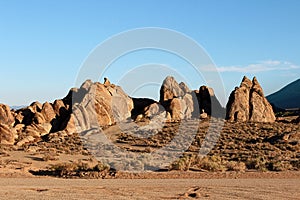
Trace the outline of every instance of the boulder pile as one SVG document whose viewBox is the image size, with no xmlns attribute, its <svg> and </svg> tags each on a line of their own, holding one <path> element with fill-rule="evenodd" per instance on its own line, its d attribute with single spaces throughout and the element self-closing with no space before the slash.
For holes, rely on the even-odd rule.
<svg viewBox="0 0 300 200">
<path fill-rule="evenodd" d="M 58 135 L 68 136 L 76 132 L 80 133 L 86 130 L 98 127 L 104 128 L 115 124 L 121 122 L 150 120 L 154 118 L 160 121 L 173 122 L 194 118 L 201 119 L 212 117 L 225 118 L 225 110 L 221 105 L 215 95 L 213 89 L 206 86 L 202 86 L 197 90 L 192 90 L 183 82 L 179 83 L 172 77 L 168 75 L 163 82 L 160 89 L 160 97 L 159 101 L 143 98 L 132 98 L 125 93 L 121 87 L 113 84 L 106 78 L 103 84 L 89 80 L 85 81 L 80 88 L 72 88 L 65 98 L 56 100 L 52 103 L 46 102 L 42 104 L 38 102 L 34 102 L 30 106 L 17 110 L 11 110 L 9 106 L 0 103 L 0 144 L 16 145 L 21 146 L 27 143 L 35 142 L 52 133 L 59 133 Z M 244 77 L 240 86 L 233 91 L 230 96 L 226 108 L 226 120 L 232 121 L 275 122 L 275 116 L 271 106 L 264 96 L 262 89 L 255 76 L 251 82 L 247 77 Z"/>
</svg>

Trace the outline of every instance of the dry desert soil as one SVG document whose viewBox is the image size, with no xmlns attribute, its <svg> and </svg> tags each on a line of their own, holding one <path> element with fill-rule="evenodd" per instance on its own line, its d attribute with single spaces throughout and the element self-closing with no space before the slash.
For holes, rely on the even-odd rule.
<svg viewBox="0 0 300 200">
<path fill-rule="evenodd" d="M 99 179 L 95 180 L 85 179 L 68 179 L 46 178 L 0 178 L 0 199 L 91 199 L 267 199 L 300 199 L 300 177 L 288 179 L 270 179 L 266 178 L 260 179 L 255 178 L 245 179 Z"/>
<path fill-rule="evenodd" d="M 210 125 L 205 121 L 200 124 L 198 132 L 193 142 L 187 151 L 186 155 L 170 166 L 159 171 L 146 171 L 142 173 L 128 173 L 104 168 L 98 161 L 82 144 L 83 139 L 75 135 L 71 136 L 50 135 L 38 141 L 20 146 L 0 146 L 0 199 L 148 199 L 280 199 L 300 199 L 300 181 L 299 124 L 277 122 L 273 124 L 265 123 L 225 123 L 217 143 L 204 160 L 193 156 L 198 151 L 209 126 L 218 126 L 218 122 L 214 122 Z M 163 127 L 163 130 L 146 139 L 136 137 L 129 131 L 118 132 L 113 126 L 104 132 L 115 144 L 132 152 L 152 152 L 170 141 L 180 125 L 174 123 Z M 189 127 L 193 126 L 193 120 L 185 123 Z"/>
</svg>

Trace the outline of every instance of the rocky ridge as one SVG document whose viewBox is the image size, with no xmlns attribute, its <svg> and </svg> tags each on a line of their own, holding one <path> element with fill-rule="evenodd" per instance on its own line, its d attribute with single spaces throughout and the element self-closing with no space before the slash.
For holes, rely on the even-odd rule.
<svg viewBox="0 0 300 200">
<path fill-rule="evenodd" d="M 173 77 L 169 76 L 163 81 L 160 91 L 160 102 L 149 99 L 139 98 L 131 98 L 123 91 L 121 87 L 110 83 L 109 79 L 105 79 L 104 83 L 94 82 L 88 80 L 83 83 L 80 88 L 72 88 L 65 98 L 56 100 L 52 103 L 46 102 L 42 104 L 38 102 L 34 102 L 30 106 L 17 110 L 11 110 L 8 105 L 0 104 L 0 143 L 20 146 L 29 143 L 42 140 L 45 136 L 49 136 L 54 133 L 58 133 L 64 136 L 71 135 L 76 132 L 80 133 L 92 128 L 99 127 L 104 128 L 120 122 L 132 121 L 148 121 L 158 116 L 157 120 L 168 122 L 178 122 L 182 120 L 216 117 L 224 118 L 225 114 L 225 110 L 221 105 L 214 94 L 213 89 L 206 86 L 202 86 L 197 90 L 191 90 L 184 82 L 178 83 Z M 241 85 L 232 92 L 228 101 L 226 117 L 230 121 L 275 122 L 275 117 L 270 105 L 263 95 L 263 90 L 254 76 L 252 83 L 248 78 L 244 77 Z"/>
</svg>

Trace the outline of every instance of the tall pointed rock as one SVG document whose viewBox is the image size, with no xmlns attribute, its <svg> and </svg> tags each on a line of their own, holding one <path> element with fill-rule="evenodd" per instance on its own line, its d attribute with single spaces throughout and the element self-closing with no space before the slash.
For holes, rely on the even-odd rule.
<svg viewBox="0 0 300 200">
<path fill-rule="evenodd" d="M 263 90 L 255 76 L 251 82 L 245 75 L 240 85 L 240 87 L 236 87 L 234 91 L 230 94 L 229 100 L 226 107 L 226 119 L 229 121 L 245 121 L 266 122 L 274 122 L 276 118 L 275 117 L 274 113 L 270 104 L 264 96 Z"/>
<path fill-rule="evenodd" d="M 248 121 L 249 119 L 250 106 L 249 103 L 250 94 L 250 90 L 252 86 L 252 82 L 245 75 L 240 85 L 240 87 L 236 87 L 234 91 L 230 94 L 229 100 L 226 107 L 227 112 L 226 113 L 226 117 L 228 121 Z"/>
<path fill-rule="evenodd" d="M 253 84 L 250 93 L 250 114 L 249 118 L 250 121 L 263 122 L 274 122 L 276 118 L 275 117 L 272 107 L 268 101 L 264 96 L 263 90 L 257 80 L 256 77 L 254 77 L 252 83 Z"/>
</svg>

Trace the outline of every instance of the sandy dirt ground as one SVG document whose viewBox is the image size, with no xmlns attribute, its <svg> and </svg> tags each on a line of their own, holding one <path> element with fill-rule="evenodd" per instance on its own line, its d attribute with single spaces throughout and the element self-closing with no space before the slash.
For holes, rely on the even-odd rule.
<svg viewBox="0 0 300 200">
<path fill-rule="evenodd" d="M 265 199 L 300 199 L 300 178 L 286 179 L 196 179 L 103 179 L 99 180 L 81 179 L 61 179 L 44 177 L 42 178 L 0 178 L 0 199 L 91 199 Z"/>
</svg>

